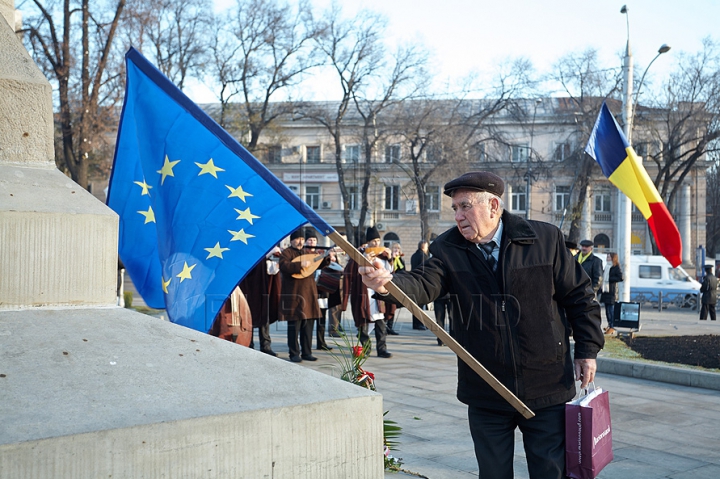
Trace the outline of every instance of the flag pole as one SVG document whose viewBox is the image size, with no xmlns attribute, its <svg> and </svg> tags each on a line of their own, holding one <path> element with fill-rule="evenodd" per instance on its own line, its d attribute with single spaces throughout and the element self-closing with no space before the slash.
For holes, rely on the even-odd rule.
<svg viewBox="0 0 720 479">
<path fill-rule="evenodd" d="M 393 283 L 389 282 L 385 286 L 389 293 L 416 317 L 446 345 L 512 406 L 527 419 L 534 417 L 534 413 L 518 398 L 500 382 L 479 362 L 442 328 L 437 327 L 436 323 L 411 299 Z M 341 235 L 334 231 L 327 236 L 361 266 L 373 267 L 372 263 L 358 250 Z"/>
</svg>

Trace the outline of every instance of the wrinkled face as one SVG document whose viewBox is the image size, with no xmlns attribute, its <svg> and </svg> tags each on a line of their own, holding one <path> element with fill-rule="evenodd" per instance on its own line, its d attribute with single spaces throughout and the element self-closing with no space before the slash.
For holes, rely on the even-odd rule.
<svg viewBox="0 0 720 479">
<path fill-rule="evenodd" d="M 295 249 L 300 249 L 303 247 L 305 240 L 303 237 L 299 237 L 299 238 L 292 239 L 291 242 L 292 247 L 297 248 Z"/>
<path fill-rule="evenodd" d="M 500 218 L 500 210 L 497 198 L 492 198 L 485 202 L 480 201 L 478 192 L 470 190 L 459 190 L 453 194 L 452 201 L 452 208 L 455 213 L 455 221 L 462 235 L 469 241 L 476 243 L 480 243 L 484 238 L 488 240 L 493 236 L 498 226 Z"/>
<path fill-rule="evenodd" d="M 317 246 L 318 241 L 317 238 L 307 238 L 305 241 L 305 246 L 309 247 L 313 247 Z"/>
<path fill-rule="evenodd" d="M 380 238 L 376 238 L 367 242 L 368 247 L 376 247 L 381 246 L 381 240 Z"/>
</svg>

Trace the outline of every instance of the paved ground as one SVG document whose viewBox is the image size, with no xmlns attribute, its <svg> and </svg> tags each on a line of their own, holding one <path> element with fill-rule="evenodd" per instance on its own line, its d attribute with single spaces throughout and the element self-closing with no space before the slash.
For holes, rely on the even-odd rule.
<svg viewBox="0 0 720 479">
<path fill-rule="evenodd" d="M 478 467 L 474 457 L 467 421 L 466 407 L 456 400 L 456 357 L 447 347 L 437 347 L 435 338 L 429 331 L 412 331 L 409 313 L 402 308 L 396 325 L 401 335 L 389 337 L 389 349 L 394 355 L 392 359 L 369 358 L 365 368 L 375 374 L 377 389 L 383 396 L 387 417 L 403 427 L 400 448 L 393 454 L 403 460 L 405 470 L 430 479 L 466 479 L 477 478 Z M 688 387 L 608 374 L 599 374 L 596 384 L 610 392 L 615 460 L 600 473 L 600 479 L 716 479 L 720 477 L 720 391 Z M 699 321 L 697 312 L 670 308 L 661 312 L 647 308 L 641 312 L 641 329 L 638 335 L 679 335 L 720 334 L 720 324 Z M 317 351 L 318 362 L 302 362 L 298 367 L 308 367 L 337 377 L 339 373 L 336 362 L 329 353 Z M 286 331 L 284 323 L 276 323 L 271 328 L 274 349 L 282 360 L 287 360 Z M 515 478 L 528 478 L 520 435 L 516 434 Z M 412 475 L 386 473 L 386 478 L 404 478 Z M 350 321 L 344 320 L 347 330 L 353 331 Z"/>
<path fill-rule="evenodd" d="M 392 359 L 369 358 L 365 368 L 375 374 L 377 389 L 383 395 L 388 417 L 403 427 L 400 448 L 393 454 L 404 461 L 403 468 L 431 479 L 464 479 L 477 478 L 477 466 L 467 423 L 466 407 L 455 399 L 456 375 L 456 357 L 447 347 L 437 347 L 435 338 L 430 332 L 411 330 L 409 314 L 403 309 L 399 319 L 400 336 L 389 337 L 389 349 L 394 355 Z M 641 479 L 670 478 L 717 479 L 720 475 L 720 391 L 686 387 L 619 376 L 601 374 L 597 379 L 597 385 L 610 391 L 615 460 L 598 476 L 603 479 Z M 720 324 L 701 324 L 694 312 L 671 311 L 647 312 L 641 316 L 642 334 L 720 334 Z M 337 376 L 336 363 L 329 353 L 317 351 L 317 362 L 304 362 L 299 365 Z M 287 360 L 286 334 L 284 324 L 272 325 L 273 347 L 281 359 Z M 528 478 L 521 442 L 516 442 L 516 478 Z M 386 473 L 386 477 L 401 479 L 410 475 Z"/>
</svg>

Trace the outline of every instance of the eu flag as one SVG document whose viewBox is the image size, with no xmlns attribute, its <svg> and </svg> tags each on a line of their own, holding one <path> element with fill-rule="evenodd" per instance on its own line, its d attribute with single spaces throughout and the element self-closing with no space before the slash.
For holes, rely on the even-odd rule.
<svg viewBox="0 0 720 479">
<path fill-rule="evenodd" d="M 643 165 L 604 102 L 586 147 L 586 152 L 597 161 L 606 177 L 632 201 L 645 218 L 654 236 L 660 253 L 676 268 L 682 261 L 682 242 L 678 228 Z"/>
<path fill-rule="evenodd" d="M 325 235 L 335 231 L 330 226 L 175 86 L 137 51 L 132 48 L 126 54 L 126 92 L 119 129 L 107 203 L 120 217 L 119 255 L 139 293 L 151 308 L 166 308 L 170 321 L 207 333 L 220 308 L 235 286 L 272 247 L 296 228 L 308 222 Z"/>
</svg>

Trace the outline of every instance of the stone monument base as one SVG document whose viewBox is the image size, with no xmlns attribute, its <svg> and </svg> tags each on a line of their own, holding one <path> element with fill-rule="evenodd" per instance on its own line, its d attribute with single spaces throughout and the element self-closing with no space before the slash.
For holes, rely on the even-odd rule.
<svg viewBox="0 0 720 479">
<path fill-rule="evenodd" d="M 61 310 L 0 311 L 0 479 L 85 478 L 247 478 L 370 479 L 383 477 L 382 432 L 382 397 L 378 394 L 294 364 L 145 315 L 118 308 L 71 309 Z"/>
</svg>

